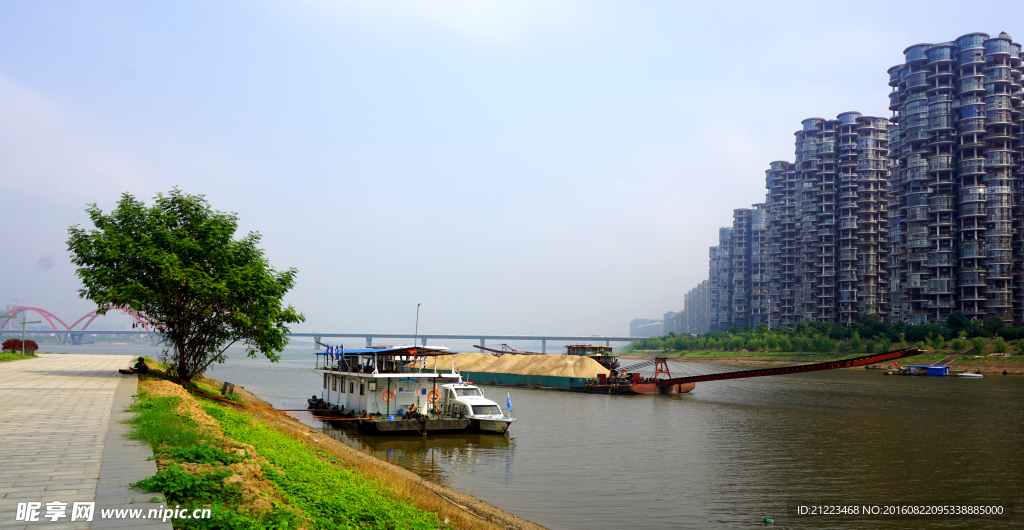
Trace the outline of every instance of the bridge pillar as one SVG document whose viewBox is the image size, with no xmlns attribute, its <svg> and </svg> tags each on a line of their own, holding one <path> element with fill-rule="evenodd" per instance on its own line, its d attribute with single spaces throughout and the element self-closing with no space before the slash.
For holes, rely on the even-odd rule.
<svg viewBox="0 0 1024 530">
<path fill-rule="evenodd" d="M 59 345 L 63 345 L 67 343 L 68 332 L 64 332 L 66 333 L 57 333 L 56 335 L 58 342 Z"/>
<path fill-rule="evenodd" d="M 542 339 L 542 353 L 546 353 L 546 339 Z"/>
<path fill-rule="evenodd" d="M 481 338 L 480 339 L 480 346 L 485 347 L 486 347 L 485 339 Z"/>
<path fill-rule="evenodd" d="M 425 348 L 427 344 L 427 340 L 426 338 L 422 338 L 421 340 L 423 348 L 424 346 Z"/>
<path fill-rule="evenodd" d="M 321 341 L 321 336 L 314 335 L 314 341 L 313 348 L 315 351 L 319 349 L 319 344 Z"/>
<path fill-rule="evenodd" d="M 81 345 L 83 336 L 84 336 L 84 333 L 71 333 L 72 344 L 75 345 Z"/>
<path fill-rule="evenodd" d="M 606 340 L 606 346 L 610 347 L 610 340 Z"/>
<path fill-rule="evenodd" d="M 372 347 L 372 336 L 367 336 L 366 339 L 366 347 L 368 348 Z"/>
<path fill-rule="evenodd" d="M 154 332 L 149 335 L 149 339 L 151 346 L 156 346 L 159 342 L 157 333 Z"/>
</svg>

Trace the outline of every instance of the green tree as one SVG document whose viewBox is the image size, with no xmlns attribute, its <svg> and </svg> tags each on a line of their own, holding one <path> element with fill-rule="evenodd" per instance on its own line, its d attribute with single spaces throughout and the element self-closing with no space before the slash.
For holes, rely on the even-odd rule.
<svg viewBox="0 0 1024 530">
<path fill-rule="evenodd" d="M 951 346 L 955 353 L 961 353 L 967 349 L 967 342 L 962 338 L 957 338 L 952 341 Z"/>
<path fill-rule="evenodd" d="M 906 349 L 908 348 L 908 344 L 906 340 L 906 334 L 904 333 L 899 333 L 899 337 L 900 349 Z"/>
<path fill-rule="evenodd" d="M 980 337 L 975 337 L 971 342 L 974 349 L 974 355 L 982 355 L 984 350 L 985 344 L 985 340 Z"/>
<path fill-rule="evenodd" d="M 257 245 L 261 235 L 252 232 L 240 239 L 233 239 L 238 225 L 237 215 L 212 210 L 203 195 L 187 195 L 175 187 L 168 195 L 158 194 L 151 208 L 125 192 L 114 210 L 107 216 L 94 203 L 86 209 L 95 228 L 90 231 L 76 226 L 69 228 L 68 246 L 83 286 L 78 295 L 96 303 L 102 315 L 109 307 L 126 307 L 142 313 L 165 336 L 165 354 L 178 381 L 187 382 L 204 372 L 213 362 L 224 362 L 227 347 L 240 342 L 245 344 L 247 356 L 256 357 L 257 351 L 275 362 L 287 342 L 288 324 L 305 321 L 292 306 L 282 307 L 282 297 L 293 287 L 297 270 L 274 271 Z"/>
<path fill-rule="evenodd" d="M 993 341 L 996 353 L 1006 353 L 1008 350 L 1008 345 L 1003 339 L 999 338 Z"/>
<path fill-rule="evenodd" d="M 998 334 L 999 330 L 1005 327 L 1005 322 L 1001 318 L 997 317 L 991 317 L 985 321 L 984 328 L 986 335 L 991 336 L 995 336 Z"/>
<path fill-rule="evenodd" d="M 763 322 L 759 323 L 756 329 L 756 333 L 761 336 L 763 336 L 769 332 L 769 327 L 767 323 Z"/>
<path fill-rule="evenodd" d="M 853 352 L 860 352 L 863 345 L 863 340 L 858 332 L 854 332 L 851 338 L 850 343 L 850 347 Z"/>
<path fill-rule="evenodd" d="M 966 315 L 960 310 L 954 310 L 947 318 L 947 324 L 955 331 L 964 330 L 970 326 L 970 321 Z"/>
</svg>

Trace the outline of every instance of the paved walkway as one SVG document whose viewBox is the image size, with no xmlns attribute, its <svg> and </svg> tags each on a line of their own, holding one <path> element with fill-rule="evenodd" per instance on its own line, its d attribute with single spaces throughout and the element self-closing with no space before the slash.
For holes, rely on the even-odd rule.
<svg viewBox="0 0 1024 530">
<path fill-rule="evenodd" d="M 143 515 L 162 504 L 150 502 L 154 494 L 131 489 L 126 485 L 152 475 L 157 471 L 148 446 L 122 438 L 125 427 L 118 422 L 129 415 L 123 412 L 137 388 L 137 377 L 118 374 L 117 369 L 128 367 L 133 358 L 125 355 L 91 355 L 53 354 L 31 359 L 0 363 L 0 528 L 90 529 L 109 528 L 171 528 L 170 522 L 111 516 L 104 519 L 102 509 L 143 508 Z M 17 521 L 19 503 L 41 503 L 37 522 Z M 95 502 L 92 521 L 71 521 L 75 502 Z M 54 501 L 65 503 L 63 516 L 53 520 L 47 518 L 48 504 Z"/>
</svg>

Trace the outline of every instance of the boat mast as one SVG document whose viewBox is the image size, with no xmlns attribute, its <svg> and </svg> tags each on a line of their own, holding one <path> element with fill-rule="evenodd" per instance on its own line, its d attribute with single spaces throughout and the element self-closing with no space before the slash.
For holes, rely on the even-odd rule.
<svg viewBox="0 0 1024 530">
<path fill-rule="evenodd" d="M 420 303 L 417 304 L 416 318 L 416 322 L 414 336 L 414 342 L 413 347 L 417 347 L 416 346 L 418 339 L 418 320 L 420 308 Z"/>
</svg>

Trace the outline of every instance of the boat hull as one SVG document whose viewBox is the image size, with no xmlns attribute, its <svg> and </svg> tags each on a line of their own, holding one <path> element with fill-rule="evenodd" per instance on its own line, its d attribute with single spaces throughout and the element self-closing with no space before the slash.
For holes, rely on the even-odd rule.
<svg viewBox="0 0 1024 530">
<path fill-rule="evenodd" d="M 659 386 L 655 383 L 651 382 L 645 382 L 634 384 L 599 384 L 572 388 L 572 391 L 596 394 L 662 394 L 685 393 L 691 392 L 695 387 L 695 383 L 683 383 L 663 386 Z"/>
<path fill-rule="evenodd" d="M 490 420 L 480 419 L 470 419 L 470 430 L 476 432 L 488 434 L 503 434 L 507 432 L 511 424 L 511 421 Z"/>
<path fill-rule="evenodd" d="M 417 419 L 397 419 L 393 420 L 369 419 L 359 420 L 358 426 L 361 431 L 376 434 L 423 434 L 464 432 L 471 428 L 471 420 L 454 418 L 433 418 L 425 420 Z"/>
</svg>

